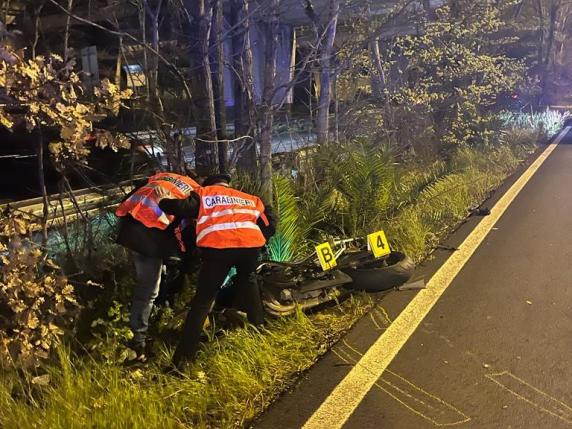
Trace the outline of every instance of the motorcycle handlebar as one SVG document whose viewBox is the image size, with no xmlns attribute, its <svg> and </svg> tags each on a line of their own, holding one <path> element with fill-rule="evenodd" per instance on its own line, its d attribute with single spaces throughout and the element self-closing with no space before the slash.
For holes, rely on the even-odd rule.
<svg viewBox="0 0 572 429">
<path fill-rule="evenodd" d="M 316 257 L 315 259 L 316 253 L 315 251 L 307 257 L 297 262 L 290 262 L 268 261 L 263 263 L 258 266 L 257 271 L 258 273 L 265 266 L 274 265 L 279 266 L 294 267 L 292 268 L 300 267 L 311 264 L 313 267 L 318 265 Z M 335 258 L 338 259 L 347 249 L 347 244 L 358 242 L 364 239 L 360 237 L 353 237 L 355 238 L 341 239 L 335 239 L 331 240 L 331 244 L 336 247 L 341 245 L 342 246 L 335 254 Z"/>
</svg>

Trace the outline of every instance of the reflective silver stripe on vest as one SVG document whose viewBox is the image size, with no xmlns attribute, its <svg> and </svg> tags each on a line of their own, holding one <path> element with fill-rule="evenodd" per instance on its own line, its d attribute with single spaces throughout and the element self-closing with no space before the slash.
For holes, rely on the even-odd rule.
<svg viewBox="0 0 572 429">
<path fill-rule="evenodd" d="M 202 216 L 197 223 L 199 225 L 204 223 L 210 219 L 219 217 L 227 215 L 240 214 L 250 214 L 254 216 L 258 219 L 260 216 L 260 211 L 256 210 L 248 209 L 228 209 L 220 211 L 216 211 L 211 214 Z"/>
<path fill-rule="evenodd" d="M 163 213 L 157 218 L 157 222 L 158 221 L 163 224 L 169 226 L 171 222 L 165 213 Z"/>
<path fill-rule="evenodd" d="M 261 231 L 257 224 L 253 222 L 248 221 L 246 222 L 232 222 L 212 225 L 212 226 L 206 228 L 198 234 L 197 239 L 197 244 L 207 235 L 213 232 L 220 231 L 230 230 L 235 229 L 251 229 Z"/>
</svg>

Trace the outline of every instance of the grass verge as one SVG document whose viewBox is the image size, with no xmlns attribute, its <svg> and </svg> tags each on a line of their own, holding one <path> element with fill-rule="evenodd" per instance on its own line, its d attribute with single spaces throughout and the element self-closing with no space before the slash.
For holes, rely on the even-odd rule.
<svg viewBox="0 0 572 429">
<path fill-rule="evenodd" d="M 216 428 L 242 427 L 270 404 L 272 400 L 296 379 L 296 375 L 308 368 L 359 319 L 371 309 L 373 302 L 360 294 L 321 314 L 307 315 L 300 313 L 293 317 L 274 321 L 262 333 L 250 327 L 229 332 L 223 337 L 212 339 L 185 378 L 162 375 L 161 369 L 170 359 L 171 350 L 165 346 L 155 361 L 144 369 L 128 368 L 74 355 L 65 347 L 59 348 L 59 361 L 42 368 L 42 375 L 29 373 L 19 374 L 9 368 L 0 369 L 0 426 L 7 429 L 43 427 L 54 428 L 181 428 L 185 427 Z M 479 203 L 509 175 L 532 147 L 506 145 L 486 150 L 460 149 L 445 169 L 438 163 L 428 169 L 413 169 L 402 174 L 399 192 L 409 195 L 407 201 L 387 219 L 386 228 L 394 243 L 419 261 L 465 216 L 469 208 Z"/>
</svg>

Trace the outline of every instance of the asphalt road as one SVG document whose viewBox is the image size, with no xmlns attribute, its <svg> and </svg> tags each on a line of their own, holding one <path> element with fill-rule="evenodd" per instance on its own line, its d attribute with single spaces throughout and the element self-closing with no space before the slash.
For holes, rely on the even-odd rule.
<svg viewBox="0 0 572 429">
<path fill-rule="evenodd" d="M 572 428 L 572 132 L 570 132 L 523 189 L 483 242 L 342 428 L 430 428 L 444 426 L 467 428 Z M 309 371 L 291 391 L 278 400 L 262 418 L 253 425 L 257 428 L 298 428 L 302 426 L 369 347 L 384 331 L 411 299 L 414 292 L 391 293 L 329 353 Z M 449 255 L 441 250 L 434 259 L 418 270 L 417 276 L 428 279 Z M 480 220 L 473 217 L 448 240 L 447 245 L 458 246 Z M 492 206 L 502 193 L 501 188 L 488 204 Z"/>
</svg>

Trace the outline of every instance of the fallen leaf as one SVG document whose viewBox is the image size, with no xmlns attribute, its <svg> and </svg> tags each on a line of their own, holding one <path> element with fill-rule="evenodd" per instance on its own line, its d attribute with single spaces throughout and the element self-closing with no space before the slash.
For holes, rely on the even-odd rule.
<svg viewBox="0 0 572 429">
<path fill-rule="evenodd" d="M 31 379 L 32 384 L 44 386 L 48 385 L 50 382 L 50 375 L 48 374 L 43 374 L 45 375 L 37 376 Z"/>
<path fill-rule="evenodd" d="M 205 372 L 203 371 L 198 371 L 197 374 L 197 380 L 202 384 L 206 384 L 208 381 L 208 379 Z"/>
<path fill-rule="evenodd" d="M 131 377 L 134 379 L 139 380 L 137 379 L 142 379 L 144 376 L 143 371 L 142 373 L 141 369 L 134 370 L 136 371 L 131 372 Z"/>
</svg>

